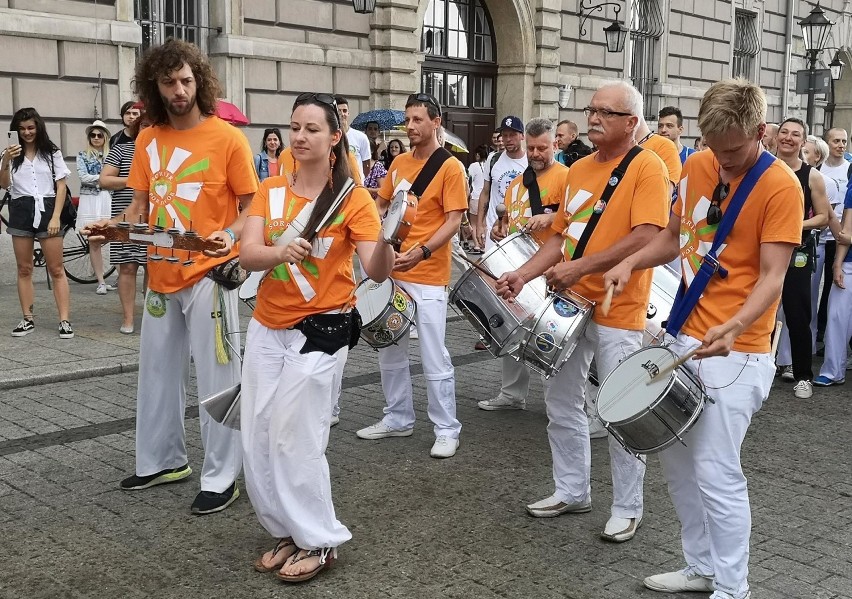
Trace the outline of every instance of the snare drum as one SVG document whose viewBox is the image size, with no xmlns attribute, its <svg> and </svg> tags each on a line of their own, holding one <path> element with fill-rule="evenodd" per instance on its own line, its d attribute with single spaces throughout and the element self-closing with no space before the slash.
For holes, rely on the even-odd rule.
<svg viewBox="0 0 852 599">
<path fill-rule="evenodd" d="M 366 278 L 356 289 L 357 307 L 363 322 L 361 334 L 361 338 L 371 346 L 378 349 L 397 343 L 403 336 L 407 334 L 410 326 L 413 322 L 416 309 L 415 301 L 400 287 L 390 278 L 380 284 Z"/>
<path fill-rule="evenodd" d="M 629 356 L 610 373 L 599 388 L 597 403 L 598 416 L 608 430 L 625 449 L 636 455 L 658 452 L 678 441 L 683 442 L 683 437 L 698 420 L 708 399 L 703 383 L 684 365 L 651 381 L 655 375 L 673 364 L 679 357 L 667 347 L 651 346 L 639 350 Z"/>
<path fill-rule="evenodd" d="M 418 198 L 408 190 L 401 190 L 394 195 L 382 224 L 382 238 L 387 244 L 399 245 L 406 239 L 417 214 Z"/>
<path fill-rule="evenodd" d="M 572 353 L 583 334 L 588 323 L 592 318 L 594 304 L 570 290 L 559 294 L 553 293 L 536 314 L 527 319 L 524 325 L 529 334 L 520 345 L 517 357 L 534 370 L 548 378 L 556 374 Z"/>
<path fill-rule="evenodd" d="M 496 357 L 509 354 L 517 350 L 527 331 L 520 326 L 530 315 L 534 315 L 547 298 L 545 277 L 539 277 L 525 284 L 520 294 L 511 302 L 502 299 L 495 291 L 495 281 L 477 269 L 470 268 L 461 276 L 449 295 L 450 304 L 468 321 L 482 338 L 489 351 Z M 510 235 L 483 255 L 479 263 L 496 276 L 518 269 L 535 254 L 539 246 L 531 236 L 520 232 Z"/>
<path fill-rule="evenodd" d="M 255 300 L 259 286 L 265 276 L 267 271 L 252 271 L 240 286 L 238 292 L 239 299 L 241 300 L 253 310 L 255 307 Z"/>
</svg>

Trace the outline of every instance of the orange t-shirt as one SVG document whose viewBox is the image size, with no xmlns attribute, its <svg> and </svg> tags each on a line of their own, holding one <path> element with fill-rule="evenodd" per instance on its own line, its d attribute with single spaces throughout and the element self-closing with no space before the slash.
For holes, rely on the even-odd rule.
<svg viewBox="0 0 852 599">
<path fill-rule="evenodd" d="M 278 174 L 283 176 L 292 175 L 294 167 L 296 162 L 289 147 L 283 149 L 278 159 Z M 361 165 L 359 165 L 354 154 L 350 153 L 348 156 L 348 160 L 351 172 L 350 175 L 356 185 L 363 185 L 363 174 Z"/>
<path fill-rule="evenodd" d="M 676 186 L 681 179 L 682 169 L 682 165 L 676 144 L 672 141 L 658 134 L 654 134 L 641 145 L 644 148 L 652 151 L 660 157 L 667 168 L 669 181 Z"/>
<path fill-rule="evenodd" d="M 537 175 L 542 207 L 545 208 L 545 213 L 558 212 L 558 206 L 565 196 L 567 189 L 567 180 L 568 168 L 557 161 L 542 174 Z M 529 199 L 529 191 L 523 184 L 523 174 L 512 180 L 507 190 L 504 199 L 509 219 L 508 233 L 512 234 L 523 228 L 532 215 Z M 540 245 L 557 232 L 549 228 L 530 234 Z"/>
<path fill-rule="evenodd" d="M 781 160 L 776 160 L 758 181 L 743 207 L 718 254 L 719 261 L 728 271 L 728 277 L 713 276 L 704 293 L 682 328 L 682 332 L 702 340 L 708 329 L 728 321 L 739 311 L 754 288 L 760 274 L 760 244 L 774 242 L 800 245 L 804 207 L 804 199 L 801 186 L 793 172 Z M 713 192 L 719 181 L 718 164 L 712 152 L 704 151 L 691 155 L 684 168 L 684 175 L 679 186 L 679 194 L 671 212 L 681 218 L 681 258 L 685 283 L 689 286 L 700 266 L 701 259 L 710 248 L 718 225 L 707 225 L 706 218 Z M 770 340 L 779 298 L 768 310 L 735 340 L 733 347 L 736 351 L 765 353 L 770 351 Z M 724 212 L 745 175 L 730 182 L 729 194 L 721 206 Z"/>
<path fill-rule="evenodd" d="M 299 265 L 280 264 L 262 282 L 258 288 L 254 318 L 269 328 L 278 329 L 289 328 L 311 315 L 343 308 L 351 298 L 355 286 L 352 258 L 357 241 L 377 241 L 380 231 L 380 223 L 375 203 L 367 190 L 358 186 L 345 201 L 331 225 L 321 230 L 314 241 L 311 255 Z M 270 247 L 310 200 L 292 192 L 285 176 L 273 176 L 262 182 L 250 209 L 249 217 L 261 217 L 264 221 L 264 242 Z"/>
<path fill-rule="evenodd" d="M 153 126 L 142 130 L 136 140 L 136 148 L 128 180 L 128 188 L 149 192 L 149 224 L 195 230 L 202 238 L 230 226 L 238 216 L 238 196 L 255 193 L 258 186 L 252 151 L 244 134 L 236 128 L 212 115 L 190 130 L 178 131 L 167 125 Z M 182 263 L 189 255 L 183 251 L 175 252 L 181 261 L 173 264 L 165 260 L 148 261 L 149 288 L 156 292 L 173 293 L 197 283 L 213 266 L 238 256 L 237 244 L 226 257 L 210 258 L 199 252 L 191 255 L 194 264 L 185 267 Z M 171 251 L 159 249 L 158 254 L 170 257 Z M 155 253 L 153 248 L 149 248 L 149 255 Z"/>
<path fill-rule="evenodd" d="M 445 222 L 445 213 L 467 210 L 467 192 L 466 177 L 462 164 L 457 160 L 451 158 L 445 161 L 425 190 L 419 201 L 416 217 L 408 235 L 400 248 L 403 253 L 414 247 L 418 247 L 426 243 Z M 433 251 L 430 258 L 422 261 L 409 271 L 403 272 L 394 271 L 392 276 L 399 280 L 428 285 L 449 285 L 451 270 L 451 253 L 450 244 L 448 243 Z M 397 191 L 410 189 L 417 176 L 426 164 L 426 160 L 414 159 L 413 151 L 396 156 L 390 170 L 377 195 L 386 200 L 391 201 Z"/>
<path fill-rule="evenodd" d="M 664 228 L 669 220 L 671 199 L 668 177 L 663 163 L 653 152 L 642 151 L 632 161 L 624 177 L 617 186 L 585 248 L 584 256 L 605 250 L 630 233 L 636 226 L 648 224 Z M 568 189 L 553 224 L 553 229 L 564 236 L 564 259 L 570 260 L 594 210 L 615 168 L 622 161 L 623 155 L 604 163 L 597 162 L 595 153 L 574 162 L 568 173 Z M 644 330 L 653 270 L 635 271 L 622 293 L 612 301 L 609 315 L 605 317 L 600 310 L 594 312 L 594 322 L 605 326 L 631 330 Z M 573 291 L 590 300 L 601 303 L 605 295 L 602 272 L 584 276 L 572 287 Z"/>
</svg>

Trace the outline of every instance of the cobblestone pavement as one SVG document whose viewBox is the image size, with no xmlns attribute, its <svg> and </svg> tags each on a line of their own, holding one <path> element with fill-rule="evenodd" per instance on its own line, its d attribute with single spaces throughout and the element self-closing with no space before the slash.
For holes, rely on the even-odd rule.
<svg viewBox="0 0 852 599">
<path fill-rule="evenodd" d="M 300 587 L 285 587 L 272 576 L 253 573 L 250 562 L 273 544 L 256 521 L 246 495 L 221 514 L 194 518 L 188 508 L 199 487 L 197 473 L 184 482 L 133 493 L 120 492 L 117 481 L 133 471 L 135 372 L 123 372 L 0 390 L 0 595 L 3 599 L 273 597 L 559 598 L 564 599 L 648 598 L 660 596 L 641 587 L 643 576 L 681 567 L 677 520 L 665 490 L 657 457 L 650 457 L 645 485 L 646 515 L 635 540 L 615 546 L 597 538 L 608 517 L 611 490 L 606 440 L 593 440 L 593 512 L 541 520 L 525 516 L 523 505 L 553 492 L 541 385 L 534 383 L 525 412 L 483 412 L 475 402 L 497 392 L 500 363 L 473 349 L 474 334 L 453 316 L 447 343 L 456 365 L 458 412 L 464 427 L 457 457 L 438 461 L 427 456 L 434 437 L 425 412 L 424 384 L 415 350 L 412 361 L 418 421 L 413 437 L 371 441 L 357 440 L 354 431 L 377 420 L 383 407 L 375 353 L 361 344 L 350 354 L 344 385 L 341 424 L 333 429 L 328 453 L 338 516 L 352 530 L 353 540 L 342 547 L 338 564 L 314 581 Z M 795 400 L 789 385 L 778 381 L 767 403 L 754 420 L 743 453 L 754 514 L 750 578 L 756 599 L 852 598 L 852 543 L 845 527 L 852 518 L 852 469 L 849 457 L 850 394 L 848 388 L 817 389 L 812 400 Z M 83 356 L 92 343 L 115 344 L 117 354 L 132 355 L 137 336 L 120 339 L 110 315 L 98 319 L 81 308 L 79 320 L 89 323 L 65 353 Z M 195 398 L 187 409 L 187 438 L 192 466 L 200 468 L 201 454 Z M 32 335 L 15 341 L 12 359 L 61 345 Z M 9 308 L 13 292 L 4 283 L 0 293 L 3 325 L 17 317 Z M 47 353 L 47 361 L 64 359 Z"/>
</svg>

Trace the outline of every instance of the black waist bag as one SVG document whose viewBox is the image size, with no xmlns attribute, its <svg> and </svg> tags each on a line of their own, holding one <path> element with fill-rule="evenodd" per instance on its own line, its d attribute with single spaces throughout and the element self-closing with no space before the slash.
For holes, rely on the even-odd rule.
<svg viewBox="0 0 852 599">
<path fill-rule="evenodd" d="M 293 327 L 305 335 L 306 341 L 299 353 L 303 354 L 318 351 L 332 355 L 344 347 L 354 348 L 360 336 L 362 321 L 357 309 L 353 308 L 352 312 L 336 314 L 318 314 L 307 317 Z"/>
<path fill-rule="evenodd" d="M 226 289 L 231 290 L 237 289 L 245 280 L 247 276 L 246 272 L 240 265 L 239 258 L 233 258 L 225 262 L 214 267 L 207 272 L 206 276 Z"/>
</svg>

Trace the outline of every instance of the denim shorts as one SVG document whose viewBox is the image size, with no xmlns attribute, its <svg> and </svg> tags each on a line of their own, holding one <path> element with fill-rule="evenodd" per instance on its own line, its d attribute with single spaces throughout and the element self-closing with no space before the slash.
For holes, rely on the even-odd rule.
<svg viewBox="0 0 852 599">
<path fill-rule="evenodd" d="M 8 233 L 13 236 L 34 238 L 39 239 L 51 237 L 47 230 L 49 222 L 53 214 L 55 203 L 55 197 L 47 197 L 43 199 L 45 211 L 41 213 L 41 221 L 38 227 L 33 227 L 33 221 L 35 213 L 35 199 L 31 196 L 24 196 L 16 198 L 11 198 L 9 202 L 9 223 L 7 229 Z"/>
</svg>

